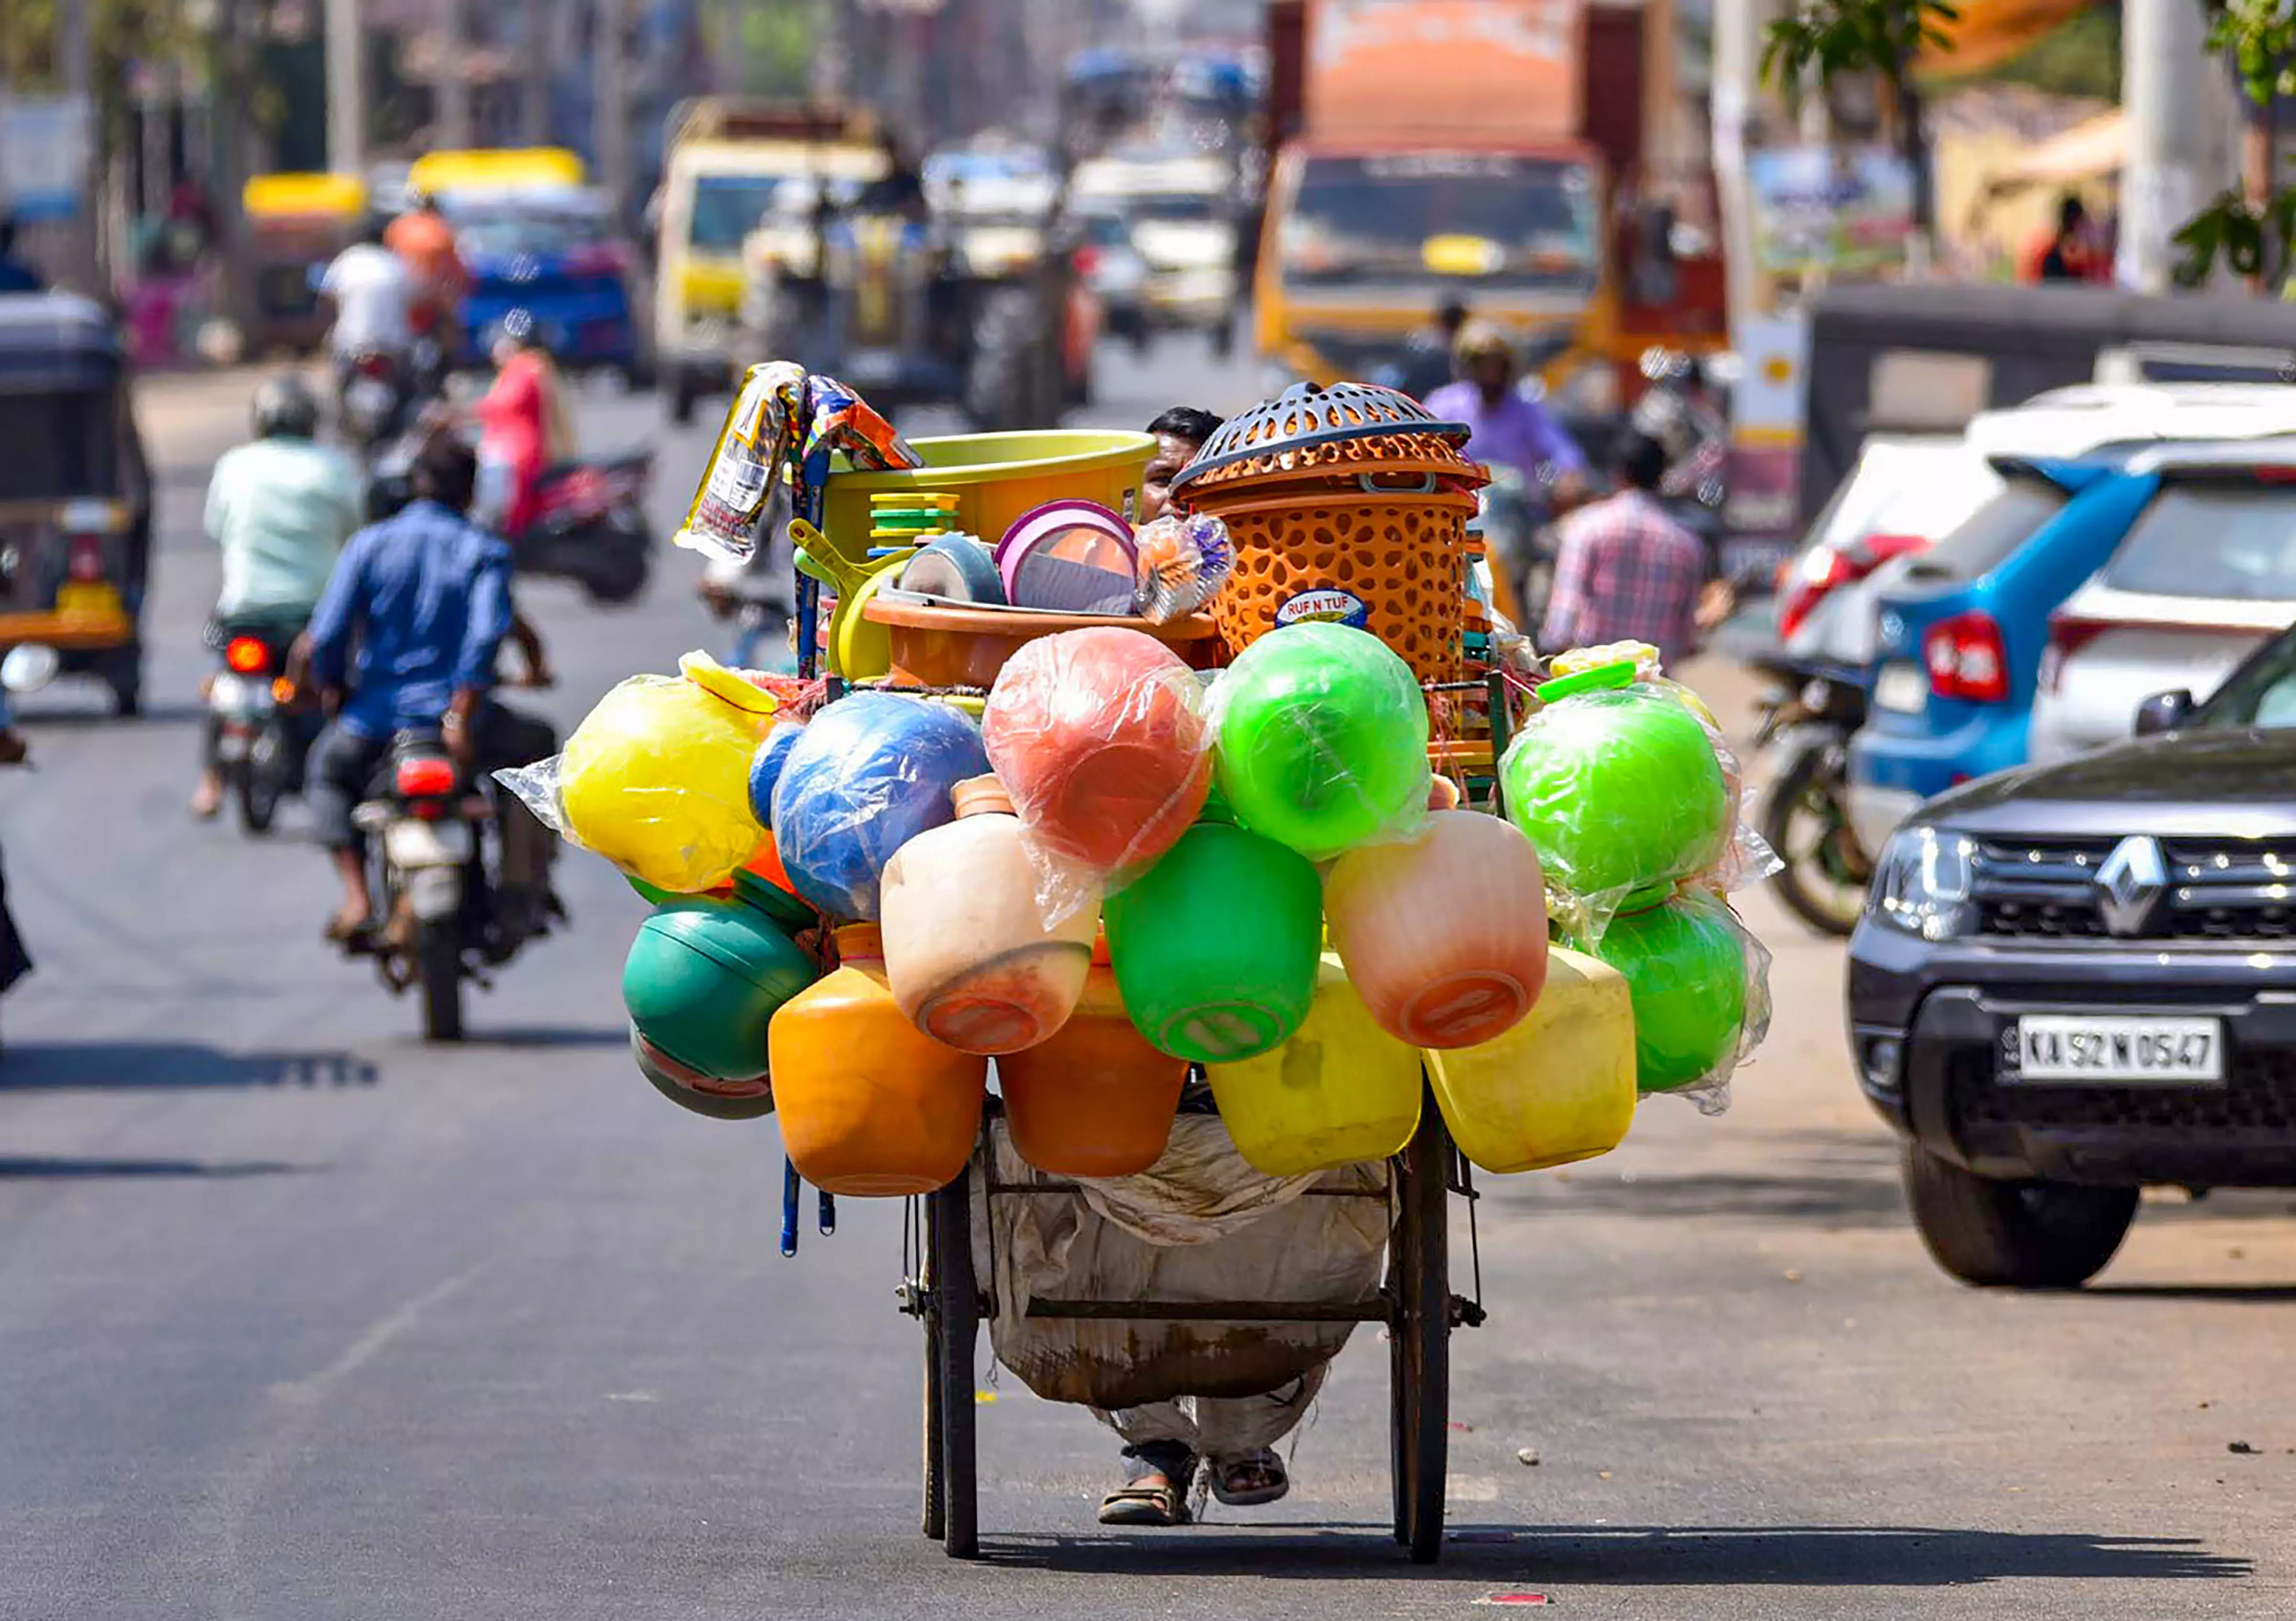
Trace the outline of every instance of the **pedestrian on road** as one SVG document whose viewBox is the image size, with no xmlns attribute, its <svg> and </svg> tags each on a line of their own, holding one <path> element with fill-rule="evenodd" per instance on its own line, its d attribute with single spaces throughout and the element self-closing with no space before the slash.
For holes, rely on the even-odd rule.
<svg viewBox="0 0 2296 1621">
<path fill-rule="evenodd" d="M 1706 550 L 1700 539 L 1666 514 L 1654 497 L 1669 464 L 1665 447 L 1646 435 L 1629 431 L 1621 441 L 1614 471 L 1620 486 L 1618 493 L 1575 511 L 1562 521 L 1554 577 L 1538 647 L 1542 652 L 1635 640 L 1656 647 L 1670 668 L 1694 651 L 1705 618 L 1717 617 L 1715 599 L 1701 606 L 1708 575 Z"/>
<path fill-rule="evenodd" d="M 214 466 L 205 507 L 205 530 L 222 550 L 222 588 L 205 640 L 219 652 L 234 629 L 270 630 L 284 643 L 300 634 L 325 590 L 339 554 L 364 518 L 360 473 L 346 455 L 317 442 L 319 404 L 299 378 L 285 375 L 268 379 L 258 389 L 253 404 L 255 439 L 226 453 Z M 201 820 L 214 817 L 222 804 L 223 784 L 217 757 L 220 725 L 211 714 L 201 730 L 201 775 L 190 804 L 191 815 Z"/>
<path fill-rule="evenodd" d="M 357 532 L 346 549 L 313 618 L 308 642 L 312 672 L 332 717 L 312 749 L 306 797 L 341 884 L 341 900 L 325 931 L 330 941 L 352 945 L 368 937 L 373 924 L 363 839 L 351 817 L 398 730 L 436 730 L 466 777 L 477 780 L 496 766 L 530 763 L 556 750 L 551 728 L 494 701 L 496 658 L 513 624 L 509 547 L 468 519 L 477 477 L 475 456 L 461 441 L 443 438 L 428 447 L 413 471 L 415 498 L 400 514 Z M 513 796 L 497 795 L 506 878 L 512 849 L 547 849 L 547 831 L 512 823 L 532 815 Z M 546 856 L 522 868 L 532 874 L 534 892 L 518 898 L 533 906 L 547 906 Z"/>
</svg>

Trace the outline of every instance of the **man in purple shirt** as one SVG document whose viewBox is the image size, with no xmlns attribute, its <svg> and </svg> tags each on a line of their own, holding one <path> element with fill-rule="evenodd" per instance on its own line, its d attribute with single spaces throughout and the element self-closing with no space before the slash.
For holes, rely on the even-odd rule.
<svg viewBox="0 0 2296 1621">
<path fill-rule="evenodd" d="M 1516 390 L 1518 363 L 1514 347 L 1503 331 L 1485 322 L 1470 322 L 1462 331 L 1454 351 L 1461 380 L 1433 391 L 1424 403 L 1438 420 L 1464 422 L 1472 431 L 1464 451 L 1473 460 L 1518 471 L 1528 491 L 1538 492 L 1542 464 L 1574 479 L 1585 471 L 1585 455 L 1541 405 L 1525 397 Z"/>
</svg>

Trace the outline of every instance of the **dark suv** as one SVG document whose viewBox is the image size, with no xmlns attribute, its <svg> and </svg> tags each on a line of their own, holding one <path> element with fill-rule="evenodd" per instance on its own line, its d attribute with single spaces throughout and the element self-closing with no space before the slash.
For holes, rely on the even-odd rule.
<svg viewBox="0 0 2296 1621">
<path fill-rule="evenodd" d="M 1972 1284 L 2075 1288 L 2106 1265 L 2133 1221 L 2142 1184 L 2296 1187 L 2296 630 L 2267 643 L 2202 706 L 2183 692 L 2156 695 L 2139 711 L 2137 741 L 2067 763 L 1997 774 L 1932 799 L 1903 825 L 1884 850 L 1851 946 L 1847 1001 L 1862 1090 L 1905 1136 L 1904 1178 L 1915 1222 L 1938 1263 Z"/>
</svg>

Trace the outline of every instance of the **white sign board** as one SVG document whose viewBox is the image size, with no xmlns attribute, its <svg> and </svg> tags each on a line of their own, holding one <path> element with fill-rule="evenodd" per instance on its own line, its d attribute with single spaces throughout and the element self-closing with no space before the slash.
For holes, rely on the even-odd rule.
<svg viewBox="0 0 2296 1621">
<path fill-rule="evenodd" d="M 0 207 L 22 222 L 70 219 L 84 206 L 91 165 L 91 115 L 86 97 L 15 98 L 0 98 Z"/>
</svg>

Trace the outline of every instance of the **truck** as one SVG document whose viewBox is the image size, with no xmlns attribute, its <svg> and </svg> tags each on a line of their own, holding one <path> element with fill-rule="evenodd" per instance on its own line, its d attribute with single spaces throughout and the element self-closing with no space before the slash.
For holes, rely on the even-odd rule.
<svg viewBox="0 0 2296 1621">
<path fill-rule="evenodd" d="M 1257 349 L 1275 384 L 1292 379 L 1390 381 L 1405 375 L 1411 342 L 1452 299 L 1505 330 L 1544 364 L 1546 380 L 1567 417 L 1613 416 L 1644 387 L 1643 355 L 1658 347 L 1702 354 L 1726 344 L 1726 307 L 1716 235 L 1689 228 L 1693 216 L 1710 213 L 1711 176 L 1645 173 L 1644 85 L 1668 81 L 1674 44 L 1645 23 L 1667 11 L 1580 0 L 1275 0 L 1269 9 L 1269 155 L 1254 280 Z"/>
</svg>

